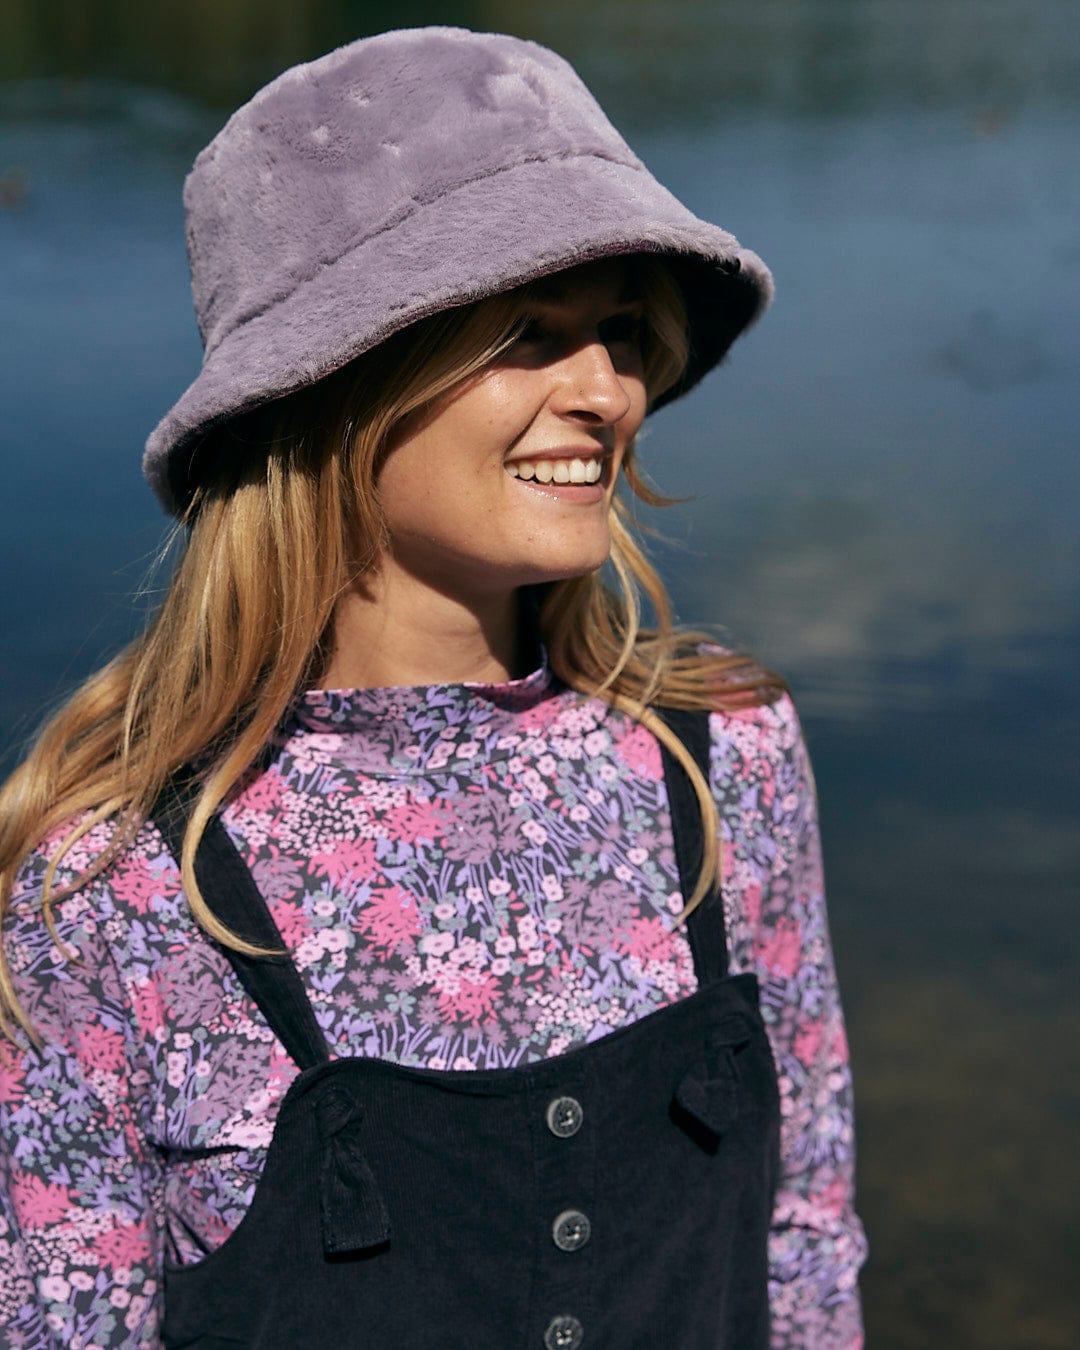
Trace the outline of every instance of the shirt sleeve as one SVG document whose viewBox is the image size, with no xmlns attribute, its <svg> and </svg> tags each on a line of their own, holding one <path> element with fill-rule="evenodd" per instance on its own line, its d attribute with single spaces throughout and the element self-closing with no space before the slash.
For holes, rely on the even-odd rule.
<svg viewBox="0 0 1080 1350">
<path fill-rule="evenodd" d="M 161 1173 L 141 1120 L 149 1079 L 123 989 L 104 938 L 109 922 L 99 892 L 74 894 L 55 908 L 59 936 L 76 960 L 64 960 L 42 918 L 39 898 L 24 884 L 5 925 L 6 948 L 16 987 L 43 1041 L 42 1049 L 0 1041 L 0 1346 L 33 1350 L 72 1346 L 85 1350 L 160 1345 Z"/>
<path fill-rule="evenodd" d="M 738 715 L 735 761 L 745 772 L 725 821 L 725 891 L 735 912 L 729 916 L 733 967 L 754 970 L 760 982 L 762 1010 L 778 1073 L 781 1114 L 781 1169 L 769 1243 L 772 1350 L 858 1350 L 864 1344 L 857 1276 L 866 1254 L 865 1236 L 854 1210 L 854 1154 L 852 1089 L 846 1038 L 827 923 L 815 786 L 795 709 L 786 698 L 773 707 Z"/>
</svg>

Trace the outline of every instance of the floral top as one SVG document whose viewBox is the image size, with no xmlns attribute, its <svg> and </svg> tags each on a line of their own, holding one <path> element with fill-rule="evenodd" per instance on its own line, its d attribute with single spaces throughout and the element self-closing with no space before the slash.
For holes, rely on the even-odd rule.
<svg viewBox="0 0 1080 1350">
<path fill-rule="evenodd" d="M 292 951 L 333 1055 L 377 1055 L 400 1063 L 459 1069 L 508 1066 L 562 1053 L 693 993 L 697 982 L 687 940 L 674 921 L 682 906 L 658 742 L 627 716 L 565 689 L 543 669 L 509 684 L 312 692 L 300 697 L 276 738 L 268 766 L 234 795 L 223 818 Z M 174 860 L 150 823 L 107 871 L 55 907 L 64 959 L 40 916 L 44 865 L 59 836 L 45 842 L 21 873 L 6 933 L 12 975 L 45 1045 L 0 1050 L 0 1329 L 5 1347 L 160 1345 L 162 1258 L 194 1263 L 232 1232 L 252 1199 L 281 1100 L 297 1071 L 220 952 L 190 918 Z M 711 777 L 723 826 L 723 881 L 732 971 L 756 971 L 781 1087 L 783 1171 L 770 1241 L 773 1346 L 850 1350 L 863 1344 L 856 1281 L 865 1243 L 851 1208 L 853 1141 L 846 1045 L 827 932 L 812 779 L 793 706 L 787 702 L 712 717 Z M 76 876 L 109 836 L 102 825 L 69 852 L 57 882 Z"/>
</svg>

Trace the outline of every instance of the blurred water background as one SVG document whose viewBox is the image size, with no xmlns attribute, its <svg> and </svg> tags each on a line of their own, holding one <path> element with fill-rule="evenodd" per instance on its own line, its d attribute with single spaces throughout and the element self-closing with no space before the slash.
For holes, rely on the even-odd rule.
<svg viewBox="0 0 1080 1350">
<path fill-rule="evenodd" d="M 718 0 L 365 4 L 334 0 L 192 0 L 169 6 L 133 0 L 0 0 L 0 577 L 0 736 L 7 768 L 44 709 L 121 644 L 150 600 L 131 601 L 162 539 L 163 523 L 137 472 L 143 438 L 196 371 L 199 356 L 183 248 L 180 184 L 192 158 L 233 108 L 284 67 L 365 33 L 430 21 L 533 36 L 568 55 L 650 167 L 697 212 L 732 229 L 775 268 L 779 301 L 718 376 L 655 421 L 643 448 L 653 477 L 685 501 L 656 522 L 670 541 L 657 547 L 684 619 L 717 624 L 790 677 L 807 726 L 822 799 L 832 918 L 857 1074 L 861 1205 L 873 1247 L 864 1285 L 870 1346 L 1055 1350 L 1080 1344 L 1076 1283 L 1077 1071 L 1076 910 L 1080 892 L 1080 455 L 1080 15 L 1073 0 Z"/>
</svg>

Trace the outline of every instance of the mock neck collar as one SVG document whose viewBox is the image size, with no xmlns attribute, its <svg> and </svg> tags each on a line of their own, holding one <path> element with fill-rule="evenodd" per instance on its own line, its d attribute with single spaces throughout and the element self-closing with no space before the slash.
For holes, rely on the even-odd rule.
<svg viewBox="0 0 1080 1350">
<path fill-rule="evenodd" d="M 461 682 L 431 685 L 306 691 L 295 701 L 286 734 L 296 749 L 325 762 L 339 760 L 350 767 L 377 774 L 421 774 L 456 771 L 512 753 L 523 734 L 515 719 L 522 713 L 540 706 L 554 694 L 557 686 L 543 652 L 540 666 L 524 677 L 499 683 Z"/>
</svg>

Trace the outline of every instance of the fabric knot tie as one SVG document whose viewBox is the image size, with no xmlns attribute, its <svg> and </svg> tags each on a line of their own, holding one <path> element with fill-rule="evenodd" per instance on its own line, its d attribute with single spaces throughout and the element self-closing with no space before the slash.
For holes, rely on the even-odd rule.
<svg viewBox="0 0 1080 1350">
<path fill-rule="evenodd" d="M 340 1090 L 333 1088 L 322 1095 L 318 1101 L 317 1115 L 322 1144 L 320 1175 L 320 1216 L 324 1252 L 329 1256 L 359 1251 L 385 1244 L 390 1239 L 390 1220 L 388 1211 L 363 1149 L 363 1110 Z"/>
<path fill-rule="evenodd" d="M 675 1103 L 707 1131 L 717 1141 L 732 1128 L 739 1115 L 740 1076 L 737 1059 L 739 1051 L 750 1041 L 749 1027 L 744 1017 L 728 1017 L 709 1034 L 703 1054 L 693 1062 L 680 1079 L 674 1094 Z"/>
</svg>

